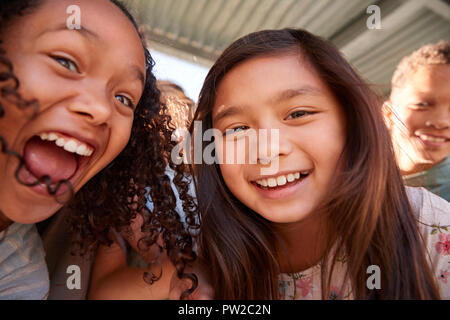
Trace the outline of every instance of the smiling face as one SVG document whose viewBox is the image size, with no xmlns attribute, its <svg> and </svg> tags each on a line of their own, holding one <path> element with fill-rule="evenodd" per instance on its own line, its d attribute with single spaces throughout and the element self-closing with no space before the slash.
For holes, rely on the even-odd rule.
<svg viewBox="0 0 450 320">
<path fill-rule="evenodd" d="M 253 58 L 238 65 L 227 74 L 219 84 L 213 112 L 213 126 L 224 133 L 230 129 L 236 129 L 228 135 L 239 135 L 250 129 L 277 129 L 279 134 L 278 153 L 269 155 L 272 161 L 278 160 L 278 173 L 268 176 L 261 175 L 261 169 L 269 164 L 220 164 L 220 170 L 227 186 L 237 199 L 250 208 L 272 222 L 288 223 L 301 221 L 318 207 L 329 189 L 345 144 L 345 119 L 343 113 L 334 96 L 309 65 L 297 55 L 266 56 Z M 269 150 L 273 151 L 278 149 L 269 144 Z M 249 148 L 237 152 L 245 152 L 248 156 Z"/>
<path fill-rule="evenodd" d="M 57 181 L 68 179 L 76 192 L 90 179 L 115 158 L 125 147 L 130 137 L 134 110 L 142 94 L 145 70 L 145 55 L 139 35 L 132 24 L 119 8 L 107 0 L 95 1 L 47 0 L 28 16 L 16 19 L 2 35 L 5 50 L 14 67 L 14 72 L 20 82 L 20 94 L 27 99 L 38 99 L 40 112 L 33 118 L 2 100 L 6 107 L 5 117 L 0 118 L 0 136 L 6 139 L 10 148 L 23 156 L 26 166 L 20 171 L 20 178 L 29 184 L 44 175 L 50 175 L 53 186 Z M 44 220 L 61 207 L 42 185 L 31 188 L 20 184 L 13 175 L 19 163 L 16 158 L 0 154 L 0 209 L 10 220 L 23 223 L 32 223 Z M 70 30 L 66 28 L 67 8 L 74 3 L 81 8 L 81 30 Z M 68 192 L 68 187 L 62 187 L 60 193 Z"/>
<path fill-rule="evenodd" d="M 413 173 L 435 165 L 450 155 L 450 89 L 448 85 L 448 79 L 450 79 L 450 65 L 431 65 L 418 68 L 405 82 L 404 87 L 395 89 L 391 97 L 391 102 L 394 112 L 389 114 L 394 143 L 402 149 L 398 150 L 400 167 L 404 173 Z"/>
</svg>

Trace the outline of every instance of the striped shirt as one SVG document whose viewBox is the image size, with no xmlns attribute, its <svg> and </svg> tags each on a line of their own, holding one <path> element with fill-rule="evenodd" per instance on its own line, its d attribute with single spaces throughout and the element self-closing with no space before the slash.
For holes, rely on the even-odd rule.
<svg viewBox="0 0 450 320">
<path fill-rule="evenodd" d="M 49 278 L 47 268 L 45 261 L 45 255 L 41 239 L 34 224 L 25 225 L 25 224 L 14 223 L 5 230 L 0 233 L 0 300 L 33 300 L 46 299 L 49 291 Z"/>
</svg>

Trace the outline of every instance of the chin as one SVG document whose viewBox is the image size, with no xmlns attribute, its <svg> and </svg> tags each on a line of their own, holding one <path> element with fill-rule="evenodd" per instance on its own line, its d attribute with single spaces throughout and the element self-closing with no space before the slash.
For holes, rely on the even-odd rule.
<svg viewBox="0 0 450 320">
<path fill-rule="evenodd" d="M 15 222 L 23 224 L 31 224 L 41 222 L 47 219 L 55 214 L 63 206 L 53 201 L 50 205 L 49 203 L 40 205 L 38 204 L 22 206 L 15 206 L 16 210 L 11 210 L 6 214 L 7 218 Z M 31 202 L 27 202 L 28 204 Z"/>
<path fill-rule="evenodd" d="M 308 213 L 299 212 L 299 211 L 294 212 L 290 213 L 286 213 L 286 211 L 282 209 L 276 210 L 270 210 L 272 211 L 266 213 L 267 207 L 266 207 L 264 211 L 262 210 L 258 212 L 263 212 L 260 215 L 264 217 L 265 219 L 270 221 L 274 223 L 294 223 L 299 222 L 305 219 L 308 215 Z M 274 212 L 280 212 L 280 214 L 274 214 Z"/>
</svg>

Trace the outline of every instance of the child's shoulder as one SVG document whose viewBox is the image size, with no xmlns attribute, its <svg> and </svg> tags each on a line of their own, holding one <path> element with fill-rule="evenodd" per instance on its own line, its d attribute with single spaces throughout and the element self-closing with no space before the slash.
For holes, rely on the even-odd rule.
<svg viewBox="0 0 450 320">
<path fill-rule="evenodd" d="M 431 270 L 436 280 L 441 292 L 441 298 L 446 299 L 450 299 L 450 203 L 444 199 L 430 192 L 423 188 L 417 188 L 407 187 L 408 196 L 412 207 L 417 216 L 419 229 L 426 246 L 426 251 L 427 255 L 430 260 Z"/>
<path fill-rule="evenodd" d="M 409 199 L 410 204 L 419 221 L 428 224 L 450 224 L 450 203 L 444 199 L 438 196 L 422 187 L 406 187 L 406 191 Z"/>
<path fill-rule="evenodd" d="M 14 223 L 0 234 L 0 300 L 35 299 L 46 299 L 49 291 L 49 279 L 43 246 L 40 237 L 34 224 L 26 224 Z"/>
</svg>

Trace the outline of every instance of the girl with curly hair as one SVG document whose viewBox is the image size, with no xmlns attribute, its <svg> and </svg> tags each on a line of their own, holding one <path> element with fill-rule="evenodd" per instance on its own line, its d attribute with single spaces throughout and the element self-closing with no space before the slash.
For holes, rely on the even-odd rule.
<svg viewBox="0 0 450 320">
<path fill-rule="evenodd" d="M 41 0 L 14 0 L 0 3 L 0 117 L 0 211 L 0 298 L 5 299 L 38 299 L 47 297 L 49 284 L 41 241 L 33 224 L 44 220 L 51 216 L 70 200 L 68 222 L 74 237 L 75 251 L 81 254 L 88 252 L 98 244 L 111 244 L 110 232 L 126 233 L 130 231 L 131 221 L 144 212 L 145 218 L 141 226 L 142 236 L 140 246 L 143 250 L 156 246 L 166 252 L 168 259 L 175 265 L 178 277 L 195 277 L 184 273 L 185 263 L 196 258 L 192 248 L 192 239 L 175 210 L 176 203 L 169 179 L 165 174 L 166 162 L 164 158 L 172 147 L 169 123 L 170 119 L 161 108 L 156 80 L 152 73 L 153 61 L 131 16 L 118 1 L 78 1 L 81 12 L 81 28 L 68 28 L 67 9 L 72 5 L 71 1 Z M 176 173 L 174 181 L 182 199 L 188 225 L 195 226 L 195 204 L 188 193 L 188 184 L 183 178 L 183 168 L 173 167 Z M 147 187 L 155 204 L 152 212 L 146 208 Z M 159 236 L 162 243 L 156 243 Z"/>
</svg>

